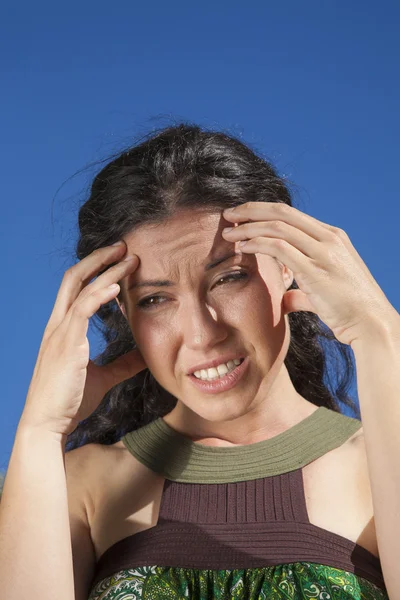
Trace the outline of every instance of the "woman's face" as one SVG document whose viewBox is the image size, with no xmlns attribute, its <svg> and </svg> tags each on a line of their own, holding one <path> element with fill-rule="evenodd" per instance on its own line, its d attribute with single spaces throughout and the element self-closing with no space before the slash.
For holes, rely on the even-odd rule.
<svg viewBox="0 0 400 600">
<path fill-rule="evenodd" d="M 290 340 L 287 318 L 282 312 L 282 297 L 292 281 L 292 273 L 271 257 L 265 255 L 241 254 L 238 244 L 225 241 L 221 234 L 222 229 L 230 225 L 219 213 L 182 211 L 161 225 L 145 225 L 124 237 L 129 254 L 138 254 L 140 261 L 138 269 L 121 283 L 123 303 L 121 307 L 128 320 L 137 345 L 149 369 L 157 381 L 177 399 L 183 409 L 191 411 L 206 420 L 217 422 L 234 419 L 257 407 L 266 397 L 281 369 Z M 246 357 L 248 364 L 240 381 L 228 390 L 210 394 L 198 389 L 188 375 L 197 365 L 227 356 Z M 157 283 L 141 285 L 150 280 L 169 281 L 168 286 Z M 214 267 L 206 267 L 224 256 L 231 256 Z"/>
</svg>

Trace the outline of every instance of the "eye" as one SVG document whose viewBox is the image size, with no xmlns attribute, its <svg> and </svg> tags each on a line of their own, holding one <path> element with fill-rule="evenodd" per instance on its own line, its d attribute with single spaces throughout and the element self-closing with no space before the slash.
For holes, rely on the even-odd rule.
<svg viewBox="0 0 400 600">
<path fill-rule="evenodd" d="M 229 279 L 236 281 L 246 278 L 248 276 L 246 272 L 244 271 L 236 271 L 232 273 L 222 277 L 218 280 L 217 279 L 216 285 L 221 282 L 225 282 Z"/>
<path fill-rule="evenodd" d="M 164 296 L 154 295 L 143 299 L 136 304 L 139 309 L 146 310 L 150 310 L 158 305 L 165 303 L 163 302 L 154 302 L 157 300 L 168 300 Z M 236 271 L 232 273 L 222 277 L 218 279 L 215 285 L 219 285 L 228 281 L 235 282 L 247 278 L 248 274 L 244 271 Z"/>
</svg>

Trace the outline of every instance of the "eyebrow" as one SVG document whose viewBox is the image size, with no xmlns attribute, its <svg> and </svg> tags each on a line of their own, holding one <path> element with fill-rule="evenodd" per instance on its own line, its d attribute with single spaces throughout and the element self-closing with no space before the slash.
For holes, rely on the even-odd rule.
<svg viewBox="0 0 400 600">
<path fill-rule="evenodd" d="M 133 282 L 127 286 L 127 291 L 138 288 L 149 287 L 170 287 L 174 285 L 173 281 L 165 280 L 148 280 L 140 282 Z M 205 270 L 206 272 L 214 268 L 223 262 L 233 257 L 242 255 L 239 253 L 235 252 L 231 252 L 224 255 L 214 261 L 210 263 L 205 266 Z"/>
</svg>

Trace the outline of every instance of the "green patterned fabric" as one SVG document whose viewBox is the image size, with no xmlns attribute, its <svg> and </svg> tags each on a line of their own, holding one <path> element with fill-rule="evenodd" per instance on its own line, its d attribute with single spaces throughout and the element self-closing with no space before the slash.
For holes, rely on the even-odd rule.
<svg viewBox="0 0 400 600">
<path fill-rule="evenodd" d="M 180 599 L 207 600 L 218 599 L 265 600 L 388 600 L 387 594 L 381 589 L 365 579 L 343 570 L 314 563 L 298 562 L 269 567 L 225 570 L 206 570 L 169 567 L 140 567 L 124 570 L 99 582 L 92 590 L 88 600 L 176 600 Z"/>
</svg>

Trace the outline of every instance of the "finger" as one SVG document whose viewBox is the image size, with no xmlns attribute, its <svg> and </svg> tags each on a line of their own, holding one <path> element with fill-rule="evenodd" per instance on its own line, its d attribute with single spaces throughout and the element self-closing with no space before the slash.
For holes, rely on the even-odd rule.
<svg viewBox="0 0 400 600">
<path fill-rule="evenodd" d="M 135 255 L 131 255 L 124 260 L 110 268 L 83 289 L 81 291 L 71 307 L 84 301 L 86 297 L 90 296 L 98 291 L 115 283 L 118 283 L 130 274 L 135 271 L 139 263 L 139 258 Z M 64 319 L 68 325 L 72 312 L 69 308 L 67 314 Z"/>
<path fill-rule="evenodd" d="M 78 296 L 82 296 L 89 295 L 98 289 L 106 287 L 114 283 L 118 283 L 136 270 L 139 264 L 139 260 L 138 256 L 133 254 L 128 256 L 123 260 L 114 265 L 105 271 L 94 280 L 83 288 Z"/>
<path fill-rule="evenodd" d="M 53 310 L 45 330 L 45 337 L 51 334 L 60 324 L 66 315 L 70 307 L 82 289 L 97 273 L 123 256 L 126 251 L 126 246 L 123 242 L 121 245 L 104 247 L 98 249 L 68 269 L 65 273 L 57 295 Z"/>
<path fill-rule="evenodd" d="M 90 318 L 97 312 L 102 305 L 110 301 L 118 295 L 120 288 L 118 284 L 114 284 L 111 286 L 97 289 L 92 293 L 84 297 L 73 303 L 59 329 L 60 335 L 64 336 L 66 347 L 75 347 L 85 342 Z"/>
<path fill-rule="evenodd" d="M 249 202 L 235 207 L 233 211 L 225 210 L 223 214 L 224 219 L 231 222 L 239 223 L 247 221 L 255 221 L 280 220 L 296 227 L 319 241 L 326 241 L 331 237 L 335 228 L 328 224 L 322 222 L 309 215 L 306 214 L 296 208 L 284 203 L 264 202 Z"/>
<path fill-rule="evenodd" d="M 276 258 L 291 270 L 296 278 L 299 273 L 309 274 L 315 263 L 308 257 L 284 240 L 264 237 L 257 237 L 248 241 L 245 245 L 239 247 L 242 253 L 256 254 L 257 253 L 265 254 Z"/>
<path fill-rule="evenodd" d="M 275 238 L 284 240 L 299 250 L 305 255 L 311 258 L 317 256 L 321 251 L 321 243 L 297 228 L 290 225 L 282 221 L 272 221 L 268 222 L 254 222 L 242 224 L 228 232 L 222 232 L 223 237 L 228 241 L 236 242 L 244 240 L 250 240 L 254 238 L 264 236 L 270 238 Z M 243 247 L 239 246 L 240 250 Z"/>
</svg>

